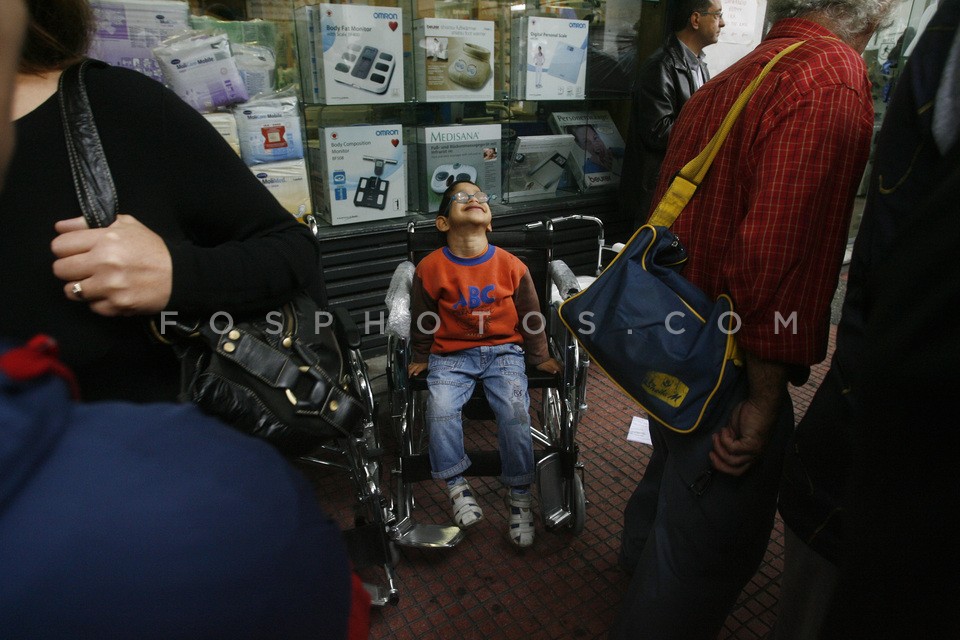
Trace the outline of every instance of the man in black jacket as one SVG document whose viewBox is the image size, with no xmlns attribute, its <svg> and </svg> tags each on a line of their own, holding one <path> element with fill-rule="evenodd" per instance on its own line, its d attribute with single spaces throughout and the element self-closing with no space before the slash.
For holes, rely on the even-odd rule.
<svg viewBox="0 0 960 640">
<path fill-rule="evenodd" d="M 717 42 L 723 24 L 721 0 L 680 0 L 671 22 L 671 34 L 660 48 L 645 61 L 638 72 L 636 90 L 632 106 L 629 132 L 621 183 L 621 208 L 625 216 L 633 216 L 635 228 L 645 223 L 657 183 L 660 166 L 667 148 L 670 131 L 682 107 L 694 91 L 710 78 L 704 58 L 703 48 Z M 637 177 L 640 185 L 639 204 L 636 189 Z"/>
</svg>

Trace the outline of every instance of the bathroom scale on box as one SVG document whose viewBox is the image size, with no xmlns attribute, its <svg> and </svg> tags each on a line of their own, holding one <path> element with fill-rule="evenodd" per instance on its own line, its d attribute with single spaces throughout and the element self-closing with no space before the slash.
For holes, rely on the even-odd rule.
<svg viewBox="0 0 960 640">
<path fill-rule="evenodd" d="M 572 83 L 576 83 L 579 77 L 585 53 L 585 49 L 567 44 L 558 44 L 546 72 L 547 75 Z"/>
<path fill-rule="evenodd" d="M 377 94 L 382 94 L 386 92 L 389 86 L 396 63 L 395 56 L 388 52 L 380 50 L 373 46 L 351 43 L 344 51 L 334 68 L 333 77 L 338 82 Z"/>
</svg>

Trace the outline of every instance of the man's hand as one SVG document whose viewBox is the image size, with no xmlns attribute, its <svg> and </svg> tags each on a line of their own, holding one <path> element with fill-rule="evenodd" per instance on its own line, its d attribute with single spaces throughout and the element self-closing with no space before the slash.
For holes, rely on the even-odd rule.
<svg viewBox="0 0 960 640">
<path fill-rule="evenodd" d="M 536 366 L 536 369 L 554 375 L 559 374 L 562 370 L 562 366 L 560 362 L 554 358 L 550 358 Z"/>
<path fill-rule="evenodd" d="M 172 289 L 172 259 L 162 238 L 130 215 L 120 215 L 108 228 L 90 229 L 82 217 L 56 222 L 55 229 L 60 235 L 53 240 L 51 248 L 57 258 L 52 265 L 54 274 L 67 283 L 63 290 L 69 299 L 88 302 L 92 311 L 105 316 L 124 316 L 159 312 L 168 304 Z"/>
<path fill-rule="evenodd" d="M 721 429 L 720 433 L 713 435 L 713 450 L 709 455 L 712 464 L 718 471 L 736 476 L 742 475 L 763 452 L 769 438 L 769 432 L 777 417 L 777 412 L 770 413 L 762 411 L 755 403 L 748 399 L 735 406 L 728 425 Z"/>
<path fill-rule="evenodd" d="M 786 394 L 787 378 L 785 364 L 762 360 L 744 350 L 749 391 L 748 398 L 734 407 L 728 423 L 719 433 L 713 435 L 713 450 L 709 455 L 712 465 L 720 472 L 736 476 L 743 475 L 762 454 L 770 436 L 770 432 L 777 420 Z"/>
<path fill-rule="evenodd" d="M 428 363 L 410 363 L 408 366 L 408 374 L 411 378 L 416 376 L 428 369 Z"/>
</svg>

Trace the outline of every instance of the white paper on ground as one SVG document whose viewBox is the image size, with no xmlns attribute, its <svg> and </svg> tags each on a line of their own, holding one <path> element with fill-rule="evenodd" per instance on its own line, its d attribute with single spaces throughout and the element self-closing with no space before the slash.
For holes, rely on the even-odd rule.
<svg viewBox="0 0 960 640">
<path fill-rule="evenodd" d="M 644 444 L 652 445 L 652 441 L 650 433 L 649 422 L 647 419 L 636 416 L 634 416 L 630 425 L 627 437 L 627 440 Z"/>
</svg>

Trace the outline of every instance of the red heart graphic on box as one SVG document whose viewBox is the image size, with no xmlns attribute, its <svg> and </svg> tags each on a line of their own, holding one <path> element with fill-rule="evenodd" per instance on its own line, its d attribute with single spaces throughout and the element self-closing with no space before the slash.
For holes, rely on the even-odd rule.
<svg viewBox="0 0 960 640">
<path fill-rule="evenodd" d="M 398 22 L 396 21 L 389 21 L 388 25 L 392 32 L 396 30 L 398 26 Z"/>
<path fill-rule="evenodd" d="M 393 139 L 392 138 L 391 143 L 394 147 L 396 147 L 398 146 L 400 141 L 397 139 Z"/>
</svg>

